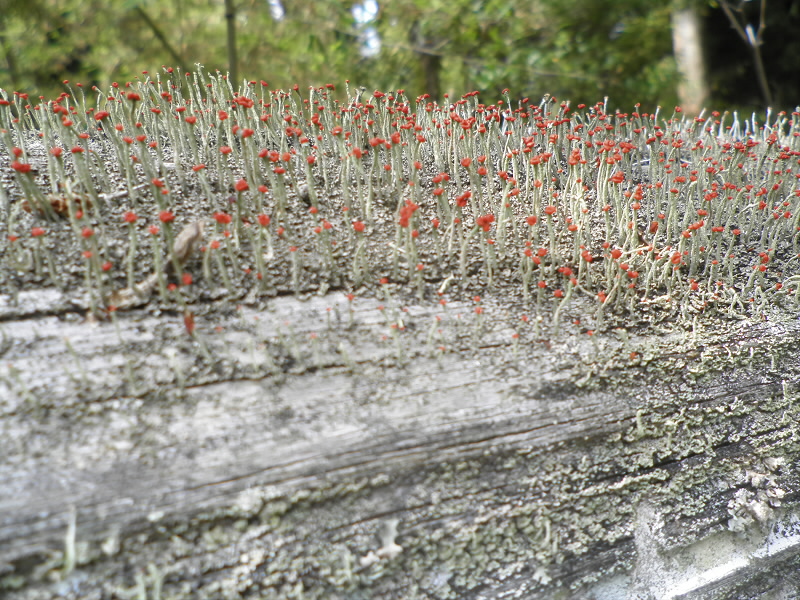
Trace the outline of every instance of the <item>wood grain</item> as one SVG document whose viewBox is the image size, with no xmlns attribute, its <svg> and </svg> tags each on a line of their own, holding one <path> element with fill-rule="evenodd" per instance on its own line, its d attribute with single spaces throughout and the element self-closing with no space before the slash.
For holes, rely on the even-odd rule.
<svg viewBox="0 0 800 600">
<path fill-rule="evenodd" d="M 0 561 L 8 597 L 134 597 L 140 590 L 166 598 L 237 597 L 284 598 L 719 597 L 733 589 L 747 598 L 791 581 L 769 577 L 797 562 L 797 426 L 795 321 L 725 323 L 695 331 L 672 328 L 593 338 L 568 329 L 558 339 L 542 340 L 499 299 L 487 298 L 482 322 L 467 304 L 387 303 L 364 296 L 350 305 L 342 292 L 300 299 L 288 296 L 238 306 L 224 303 L 198 318 L 196 336 L 188 336 L 181 316 L 151 307 L 117 314 L 114 321 L 87 323 L 59 292 L 42 292 L 15 304 L 7 297 L 0 303 L 3 333 L 0 474 Z M 66 574 L 63 564 L 68 522 L 75 509 L 77 568 Z M 379 531 L 396 522 L 397 539 L 379 540 Z M 403 550 L 384 558 L 379 551 L 393 541 Z"/>
</svg>

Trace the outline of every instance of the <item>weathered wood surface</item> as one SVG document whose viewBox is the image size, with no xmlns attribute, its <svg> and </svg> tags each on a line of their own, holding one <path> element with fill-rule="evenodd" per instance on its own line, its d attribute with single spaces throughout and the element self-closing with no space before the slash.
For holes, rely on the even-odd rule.
<svg viewBox="0 0 800 600">
<path fill-rule="evenodd" d="M 181 315 L 148 308 L 118 314 L 115 322 L 86 322 L 69 297 L 46 291 L 1 298 L 2 360 L 0 364 L 0 589 L 7 598 L 540 598 L 732 598 L 789 597 L 798 587 L 800 512 L 798 508 L 798 323 L 777 313 L 763 323 L 702 321 L 691 330 L 672 325 L 591 336 L 569 329 L 545 341 L 500 299 L 484 297 L 485 314 L 478 318 L 469 304 L 440 305 L 357 298 L 351 307 L 340 291 L 301 300 L 290 296 L 237 305 L 224 302 L 197 318 L 197 337 L 186 335 Z M 74 514 L 74 552 L 68 528 Z"/>
</svg>

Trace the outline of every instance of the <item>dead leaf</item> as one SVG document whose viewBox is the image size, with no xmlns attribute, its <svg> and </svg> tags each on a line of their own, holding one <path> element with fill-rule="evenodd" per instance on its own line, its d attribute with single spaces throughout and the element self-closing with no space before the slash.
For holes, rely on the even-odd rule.
<svg viewBox="0 0 800 600">
<path fill-rule="evenodd" d="M 172 256 L 182 264 L 186 262 L 191 255 L 197 245 L 203 238 L 204 225 L 202 221 L 197 221 L 185 226 L 176 238 L 173 245 Z"/>
</svg>

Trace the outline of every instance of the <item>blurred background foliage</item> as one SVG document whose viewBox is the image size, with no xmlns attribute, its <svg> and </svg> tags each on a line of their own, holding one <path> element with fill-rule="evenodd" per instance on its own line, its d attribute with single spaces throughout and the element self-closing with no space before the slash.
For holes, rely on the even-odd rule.
<svg viewBox="0 0 800 600">
<path fill-rule="evenodd" d="M 800 97 L 800 51 L 800 0 L 484 0 L 0 0 L 0 88 L 50 97 L 62 92 L 64 79 L 105 87 L 113 81 L 125 82 L 166 65 L 192 70 L 196 64 L 279 87 L 351 83 L 374 89 L 405 89 L 410 98 L 427 92 L 435 98 L 478 90 L 494 100 L 505 87 L 516 97 L 536 98 L 546 93 L 588 104 L 609 96 L 611 108 L 630 109 L 637 101 L 644 107 L 671 106 L 685 100 L 679 87 L 682 72 L 674 34 L 675 12 L 688 9 L 697 20 L 703 59 L 703 105 L 716 108 L 762 109 L 769 103 L 780 109 L 792 110 Z M 759 86 L 755 62 L 761 59 L 769 90 Z M 743 39 L 732 24 L 734 17 L 752 40 Z"/>
</svg>

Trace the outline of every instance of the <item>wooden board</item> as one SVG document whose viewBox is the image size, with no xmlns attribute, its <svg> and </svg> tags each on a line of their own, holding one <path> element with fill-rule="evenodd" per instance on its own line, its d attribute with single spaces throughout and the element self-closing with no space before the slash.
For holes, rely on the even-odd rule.
<svg viewBox="0 0 800 600">
<path fill-rule="evenodd" d="M 559 337 L 545 340 L 499 298 L 485 297 L 482 316 L 468 303 L 439 304 L 358 297 L 351 304 L 342 292 L 220 304 L 198 319 L 195 338 L 186 333 L 181 315 L 150 306 L 117 315 L 114 321 L 87 322 L 62 292 L 46 290 L 0 300 L 3 352 L 1 364 L 0 560 L 4 593 L 10 598 L 77 597 L 218 598 L 537 598 L 755 598 L 769 590 L 794 590 L 800 532 L 797 504 L 797 322 L 776 314 L 763 323 L 721 321 L 691 330 L 666 324 L 646 330 L 590 337 L 566 326 Z"/>
</svg>

